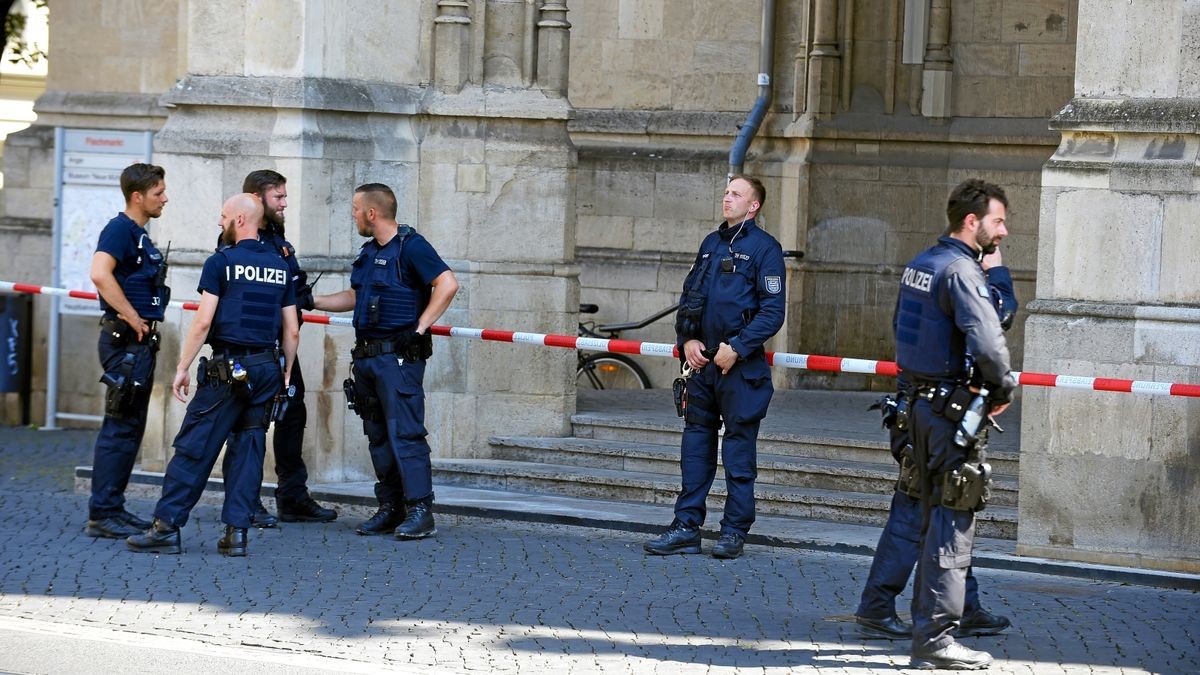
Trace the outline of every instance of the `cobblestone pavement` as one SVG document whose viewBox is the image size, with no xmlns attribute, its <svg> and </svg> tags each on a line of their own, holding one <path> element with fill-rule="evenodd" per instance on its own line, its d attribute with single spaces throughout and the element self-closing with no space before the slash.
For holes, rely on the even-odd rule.
<svg viewBox="0 0 1200 675">
<path fill-rule="evenodd" d="M 184 531 L 182 556 L 162 556 L 128 553 L 123 544 L 82 535 L 87 498 L 72 493 L 71 466 L 90 463 L 91 432 L 37 432 L 0 428 L 0 622 L 54 626 L 66 636 L 85 629 L 170 654 L 181 644 L 236 649 L 246 671 L 262 672 L 253 655 L 313 657 L 306 672 L 332 671 L 649 673 L 710 672 L 875 672 L 907 669 L 906 643 L 860 640 L 845 617 L 854 609 L 870 561 L 866 557 L 750 546 L 742 559 L 725 563 L 706 556 L 646 557 L 641 550 L 642 537 L 628 533 L 441 516 L 438 537 L 416 543 L 355 536 L 351 529 L 364 512 L 347 513 L 330 525 L 288 525 L 276 531 L 252 531 L 250 557 L 227 560 L 214 550 L 221 528 L 218 508 L 201 505 Z M 980 569 L 985 608 L 1014 618 L 1014 627 L 1005 635 L 968 641 L 997 657 L 991 673 L 1200 673 L 1200 593 Z M 0 650 L 0 671 L 46 672 L 27 656 Z M 151 502 L 131 502 L 132 510 L 147 517 Z"/>
</svg>

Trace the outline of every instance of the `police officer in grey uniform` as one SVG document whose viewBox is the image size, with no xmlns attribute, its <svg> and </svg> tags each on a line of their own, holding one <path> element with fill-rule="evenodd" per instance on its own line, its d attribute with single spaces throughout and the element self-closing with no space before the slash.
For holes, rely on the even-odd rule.
<svg viewBox="0 0 1200 675">
<path fill-rule="evenodd" d="M 1001 187 L 974 178 L 957 186 L 949 197 L 947 211 L 949 226 L 936 245 L 913 258 L 902 274 L 895 315 L 896 361 L 908 380 L 909 422 L 923 500 L 923 516 L 912 610 L 913 618 L 912 667 L 975 670 L 991 663 L 991 655 L 966 648 L 952 638 L 963 614 L 966 573 L 971 561 L 975 509 L 980 505 L 952 498 L 952 488 L 962 476 L 979 475 L 968 466 L 968 449 L 956 435 L 974 398 L 986 390 L 985 414 L 998 415 L 1009 405 L 1016 382 L 1010 370 L 1008 349 L 979 259 L 992 252 L 1006 235 L 1007 199 Z M 977 392 L 968 387 L 967 352 L 971 355 L 983 388 Z"/>
<path fill-rule="evenodd" d="M 911 639 L 911 626 L 898 617 L 895 607 L 895 599 L 906 587 L 919 554 L 918 546 L 923 513 L 918 486 L 911 479 L 912 445 L 907 423 L 907 403 L 903 394 L 908 388 L 907 380 L 902 373 L 898 380 L 898 394 L 872 406 L 881 408 L 884 424 L 889 430 L 891 450 L 901 469 L 901 478 L 897 482 L 887 521 L 883 528 L 855 616 L 859 633 L 868 638 Z M 1002 327 L 1006 331 L 1012 326 L 1018 306 L 1011 275 L 998 249 L 981 260 L 991 297 Z M 968 567 L 964 612 L 955 636 L 962 637 L 999 634 L 1012 624 L 1007 617 L 992 614 L 981 607 L 977 579 Z"/>
</svg>

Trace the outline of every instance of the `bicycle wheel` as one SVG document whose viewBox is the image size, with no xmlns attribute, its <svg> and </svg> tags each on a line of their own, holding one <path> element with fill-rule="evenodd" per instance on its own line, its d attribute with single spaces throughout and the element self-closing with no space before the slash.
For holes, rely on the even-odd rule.
<svg viewBox="0 0 1200 675">
<path fill-rule="evenodd" d="M 577 372 L 577 386 L 584 386 L 596 389 L 650 389 L 651 383 L 643 369 L 627 356 L 613 353 L 602 352 L 584 358 Z"/>
</svg>

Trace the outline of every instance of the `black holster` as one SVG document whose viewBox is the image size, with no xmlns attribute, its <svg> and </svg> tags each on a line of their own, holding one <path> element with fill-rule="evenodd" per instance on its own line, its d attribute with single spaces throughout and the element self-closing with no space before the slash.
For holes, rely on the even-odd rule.
<svg viewBox="0 0 1200 675">
<path fill-rule="evenodd" d="M 357 414 L 366 422 L 383 422 L 384 418 L 382 404 L 379 398 L 368 394 L 360 393 L 353 378 L 349 377 L 344 380 L 343 387 L 349 409 Z"/>
<path fill-rule="evenodd" d="M 137 358 L 137 353 L 133 351 L 126 351 L 122 357 L 121 363 L 115 368 L 103 373 L 100 381 L 106 385 L 105 414 L 110 416 L 123 418 L 133 415 L 136 411 L 136 401 L 141 390 L 148 384 L 136 381 L 133 374 Z"/>
<path fill-rule="evenodd" d="M 987 462 L 975 463 L 968 462 L 953 470 L 941 475 L 941 506 L 954 510 L 979 512 L 985 508 L 990 497 L 991 475 L 991 467 Z"/>
</svg>

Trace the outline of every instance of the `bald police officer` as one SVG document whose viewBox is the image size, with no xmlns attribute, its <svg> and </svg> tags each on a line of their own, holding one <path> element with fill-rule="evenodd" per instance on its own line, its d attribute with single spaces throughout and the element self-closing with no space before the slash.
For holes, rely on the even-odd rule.
<svg viewBox="0 0 1200 675">
<path fill-rule="evenodd" d="M 172 387 L 177 400 L 184 401 L 190 386 L 189 370 L 204 341 L 212 345 L 211 357 L 200 361 L 196 391 L 174 443 L 175 453 L 167 466 L 161 498 L 155 508 L 153 525 L 144 533 L 127 538 L 128 547 L 135 551 L 179 553 L 181 549 L 180 531 L 201 495 L 223 444 L 228 441 L 222 521 L 227 525 L 217 547 L 219 552 L 232 557 L 247 554 L 247 535 L 261 483 L 266 433 L 277 397 L 288 381 L 300 333 L 289 269 L 271 246 L 258 240 L 264 207 L 254 194 L 238 194 L 225 201 L 220 219 L 224 242 L 231 245 L 210 256 L 203 265 L 198 290 L 201 294 L 200 306 L 184 340 Z M 282 335 L 282 355 L 275 341 Z"/>
<path fill-rule="evenodd" d="M 427 240 L 410 227 L 396 222 L 397 202 L 393 192 L 387 185 L 371 183 L 357 187 L 352 199 L 352 214 L 359 236 L 369 237 L 352 265 L 350 290 L 313 298 L 317 309 L 336 312 L 352 310 L 356 336 L 351 379 L 345 384 L 350 405 L 362 418 L 377 479 L 375 490 L 380 509 L 355 530 L 365 536 L 393 534 L 400 540 L 421 539 L 435 534 L 430 448 L 425 439 L 423 379 L 426 361 L 433 351 L 429 329 L 448 307 L 459 287 L 455 276 Z"/>
<path fill-rule="evenodd" d="M 968 649 L 953 638 L 963 613 L 966 573 L 970 564 L 974 533 L 974 505 L 953 498 L 950 488 L 968 460 L 967 447 L 955 441 L 966 407 L 975 394 L 968 388 L 967 357 L 968 351 L 988 396 L 985 412 L 997 416 L 1008 406 L 1016 383 L 1009 366 L 1009 352 L 979 259 L 992 252 L 1006 235 L 1007 198 L 1000 187 L 974 178 L 955 187 L 946 206 L 949 226 L 936 245 L 913 258 L 902 274 L 894 321 L 896 361 L 908 381 L 909 420 L 924 509 L 912 606 L 913 621 L 912 666 L 919 668 L 974 669 L 986 667 L 991 661 L 989 653 Z"/>
<path fill-rule="evenodd" d="M 161 216 L 167 200 L 164 168 L 138 162 L 122 170 L 120 183 L 127 208 L 111 220 L 101 232 L 89 275 L 98 290 L 103 313 L 98 348 L 107 392 L 104 419 L 94 447 L 92 493 L 89 502 L 89 518 L 84 532 L 90 536 L 119 539 L 144 530 L 151 524 L 126 510 L 124 495 L 144 433 L 158 347 L 158 335 L 155 324 L 163 319 L 170 291 L 165 283 L 166 261 L 146 230 L 150 220 Z"/>
</svg>

